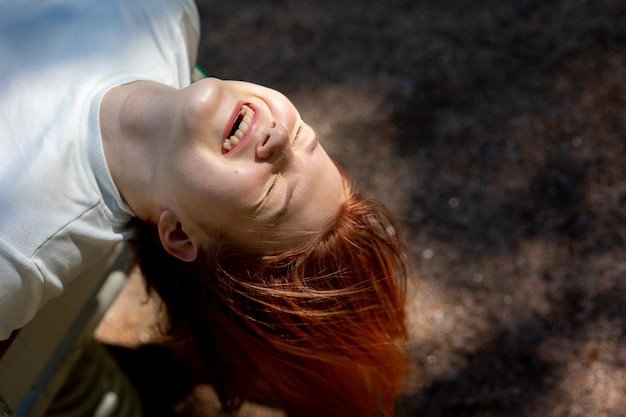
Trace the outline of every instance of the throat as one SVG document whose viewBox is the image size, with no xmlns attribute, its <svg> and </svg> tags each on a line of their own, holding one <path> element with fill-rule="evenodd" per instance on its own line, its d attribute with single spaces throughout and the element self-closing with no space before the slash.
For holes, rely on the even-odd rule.
<svg viewBox="0 0 626 417">
<path fill-rule="evenodd" d="M 113 88 L 103 96 L 100 108 L 100 128 L 106 163 L 115 184 L 124 201 L 138 217 L 147 220 L 153 217 L 155 176 L 163 168 L 158 166 L 163 163 L 164 157 L 171 149 L 169 138 L 173 137 L 176 121 L 172 114 L 167 114 L 168 106 L 165 102 L 171 102 L 171 97 L 167 97 L 168 92 L 155 83 L 137 82 Z"/>
</svg>

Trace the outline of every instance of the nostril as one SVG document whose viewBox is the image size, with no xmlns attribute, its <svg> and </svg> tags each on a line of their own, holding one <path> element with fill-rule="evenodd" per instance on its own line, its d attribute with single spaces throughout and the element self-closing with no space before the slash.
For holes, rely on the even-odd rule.
<svg viewBox="0 0 626 417">
<path fill-rule="evenodd" d="M 283 158 L 286 154 L 289 143 L 289 139 L 288 132 L 280 122 L 272 121 L 268 123 L 262 136 L 256 146 L 256 155 L 259 159 L 268 160 L 272 158 L 277 160 Z"/>
</svg>

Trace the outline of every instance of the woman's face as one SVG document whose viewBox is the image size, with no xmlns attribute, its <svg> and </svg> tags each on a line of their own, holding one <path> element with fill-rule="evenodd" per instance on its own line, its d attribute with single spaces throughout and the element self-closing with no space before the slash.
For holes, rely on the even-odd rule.
<svg viewBox="0 0 626 417">
<path fill-rule="evenodd" d="M 338 169 L 319 143 L 316 132 L 302 121 L 294 105 L 281 93 L 259 85 L 242 82 L 204 79 L 180 91 L 186 134 L 177 143 L 165 173 L 169 179 L 179 215 L 197 226 L 196 239 L 208 230 L 228 235 L 247 230 L 298 231 L 314 231 L 324 228 L 333 219 L 345 197 L 344 183 Z"/>
</svg>

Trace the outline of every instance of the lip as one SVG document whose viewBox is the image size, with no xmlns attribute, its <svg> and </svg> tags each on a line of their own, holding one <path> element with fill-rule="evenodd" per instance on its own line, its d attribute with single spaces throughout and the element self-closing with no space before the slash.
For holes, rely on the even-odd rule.
<svg viewBox="0 0 626 417">
<path fill-rule="evenodd" d="M 254 112 L 254 116 L 245 135 L 241 138 L 238 144 L 232 149 L 226 153 L 222 153 L 223 157 L 227 157 L 239 151 L 252 135 L 259 116 L 258 110 L 256 106 L 248 102 L 242 102 L 244 101 L 238 103 L 227 123 L 223 134 L 220 141 L 220 149 L 222 150 L 221 146 L 223 142 L 229 134 L 233 125 L 237 118 L 242 107 L 245 105 L 251 108 Z"/>
</svg>

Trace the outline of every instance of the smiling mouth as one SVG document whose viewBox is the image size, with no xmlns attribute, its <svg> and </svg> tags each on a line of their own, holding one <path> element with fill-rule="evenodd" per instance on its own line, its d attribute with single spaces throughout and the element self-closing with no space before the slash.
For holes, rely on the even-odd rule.
<svg viewBox="0 0 626 417">
<path fill-rule="evenodd" d="M 243 105 L 239 112 L 237 117 L 228 135 L 224 140 L 222 146 L 222 153 L 225 154 L 234 149 L 242 140 L 248 131 L 253 120 L 255 113 L 249 105 Z"/>
</svg>

